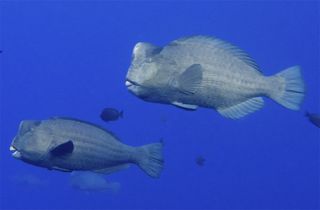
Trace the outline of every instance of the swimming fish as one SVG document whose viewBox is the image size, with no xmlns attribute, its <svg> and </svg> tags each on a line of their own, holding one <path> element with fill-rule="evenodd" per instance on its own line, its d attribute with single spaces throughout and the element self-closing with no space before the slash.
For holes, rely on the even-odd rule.
<svg viewBox="0 0 320 210">
<path fill-rule="evenodd" d="M 100 115 L 100 118 L 105 121 L 114 121 L 120 119 L 118 118 L 123 118 L 123 111 L 118 111 L 117 109 L 111 108 L 107 108 L 103 109 L 103 110 Z"/>
<path fill-rule="evenodd" d="M 206 159 L 204 157 L 200 156 L 199 156 L 197 157 L 196 157 L 195 161 L 197 165 L 202 166 L 204 165 Z"/>
<path fill-rule="evenodd" d="M 136 44 L 133 50 L 133 59 L 126 76 L 126 85 L 129 91 L 138 97 L 146 101 L 167 104 L 171 104 L 184 109 L 191 110 L 195 110 L 199 107 L 213 108 L 226 118 L 237 119 L 262 108 L 264 102 L 262 96 L 269 97 L 288 109 L 294 110 L 298 110 L 304 98 L 304 83 L 301 77 L 299 66 L 294 66 L 286 69 L 272 76 L 264 76 L 253 59 L 248 56 L 245 52 L 234 46 L 217 38 L 204 36 L 192 36 L 175 40 L 163 47 L 158 47 L 150 43 L 140 42 Z"/>
<path fill-rule="evenodd" d="M 108 191 L 114 193 L 118 192 L 120 188 L 120 183 L 116 182 L 110 182 L 105 179 L 101 174 L 94 173 L 89 171 L 84 171 L 82 172 L 72 172 L 70 178 L 70 185 L 75 189 L 83 191 L 99 191 L 97 192 Z"/>
<path fill-rule="evenodd" d="M 26 120 L 21 122 L 18 133 L 14 139 L 10 147 L 13 157 L 34 165 L 51 169 L 69 172 L 77 170 L 86 171 L 90 171 L 108 174 L 128 167 L 129 164 L 136 164 L 145 172 L 150 176 L 155 178 L 159 177 L 163 168 L 162 143 L 158 143 L 150 144 L 138 147 L 133 147 L 123 143 L 114 135 L 110 132 L 100 127 L 90 123 L 75 119 L 63 118 L 49 118 L 51 119 L 38 121 L 34 120 Z"/>
<path fill-rule="evenodd" d="M 306 112 L 306 114 L 305 114 L 307 118 L 308 118 L 311 123 L 320 128 L 320 115 L 318 114 L 317 114 Z"/>
</svg>

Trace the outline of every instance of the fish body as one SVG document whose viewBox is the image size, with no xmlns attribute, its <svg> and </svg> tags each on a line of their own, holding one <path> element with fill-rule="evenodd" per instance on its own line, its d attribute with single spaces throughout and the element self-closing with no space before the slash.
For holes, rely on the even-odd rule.
<svg viewBox="0 0 320 210">
<path fill-rule="evenodd" d="M 15 157 L 29 163 L 50 169 L 54 169 L 62 171 L 91 171 L 105 173 L 111 173 L 127 167 L 130 164 L 136 164 L 152 177 L 159 177 L 163 165 L 162 154 L 162 144 L 158 143 L 146 145 L 139 147 L 133 147 L 120 142 L 118 138 L 110 132 L 98 126 L 80 120 L 60 118 L 52 118 L 47 120 L 35 121 L 29 120 L 21 122 L 19 130 L 11 145 L 10 149 Z"/>
<path fill-rule="evenodd" d="M 107 122 L 110 121 L 114 121 L 120 119 L 118 118 L 123 118 L 123 111 L 118 111 L 117 109 L 111 108 L 106 108 L 101 112 L 100 117 L 101 119 Z"/>
<path fill-rule="evenodd" d="M 126 85 L 129 91 L 138 97 L 146 101 L 159 103 L 170 104 L 189 110 L 195 110 L 199 107 L 213 108 L 226 117 L 234 119 L 240 118 L 259 109 L 263 106 L 263 101 L 262 96 L 270 97 L 282 105 L 293 110 L 298 110 L 304 96 L 304 85 L 300 74 L 300 70 L 298 66 L 291 67 L 273 76 L 264 76 L 259 69 L 257 64 L 246 53 L 234 46 L 217 38 L 202 36 L 193 36 L 176 40 L 163 47 L 158 47 L 148 43 L 144 43 L 140 42 L 135 45 L 133 52 L 133 59 L 128 71 L 126 79 Z"/>
</svg>

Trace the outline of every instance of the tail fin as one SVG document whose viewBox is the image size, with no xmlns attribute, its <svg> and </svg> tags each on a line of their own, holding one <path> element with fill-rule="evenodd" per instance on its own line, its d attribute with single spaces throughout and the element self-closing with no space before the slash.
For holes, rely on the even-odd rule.
<svg viewBox="0 0 320 210">
<path fill-rule="evenodd" d="M 302 79 L 299 66 L 294 66 L 289 68 L 288 68 L 280 72 L 274 76 L 273 77 L 281 78 L 280 83 L 281 87 L 284 87 L 279 90 L 274 90 L 270 97 L 283 106 L 289 109 L 294 110 L 299 110 L 299 109 L 304 97 L 304 83 Z"/>
<path fill-rule="evenodd" d="M 163 168 L 163 157 L 162 152 L 163 146 L 162 142 L 158 143 L 157 143 L 145 145 L 138 148 L 139 154 L 139 158 L 137 162 L 140 168 L 150 176 L 154 178 L 159 178 L 161 172 Z"/>
</svg>

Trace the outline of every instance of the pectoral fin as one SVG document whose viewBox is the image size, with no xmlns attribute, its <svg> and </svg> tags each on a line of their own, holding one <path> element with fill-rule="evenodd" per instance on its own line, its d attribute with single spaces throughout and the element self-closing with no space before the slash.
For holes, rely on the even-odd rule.
<svg viewBox="0 0 320 210">
<path fill-rule="evenodd" d="M 194 64 L 189 67 L 179 76 L 178 81 L 178 87 L 179 91 L 187 95 L 194 94 L 196 91 L 200 86 L 202 79 L 202 71 L 203 73 L 202 66 L 199 64 Z"/>
<path fill-rule="evenodd" d="M 180 102 L 174 101 L 176 102 L 172 102 L 173 105 L 183 109 L 189 110 L 193 111 L 197 109 L 198 107 L 197 105 L 187 104 L 185 104 Z"/>
<path fill-rule="evenodd" d="M 72 153 L 74 149 L 74 145 L 72 141 L 70 140 L 66 142 L 58 145 L 52 149 L 51 148 L 50 153 L 54 156 L 65 156 L 63 155 L 71 154 Z"/>
</svg>

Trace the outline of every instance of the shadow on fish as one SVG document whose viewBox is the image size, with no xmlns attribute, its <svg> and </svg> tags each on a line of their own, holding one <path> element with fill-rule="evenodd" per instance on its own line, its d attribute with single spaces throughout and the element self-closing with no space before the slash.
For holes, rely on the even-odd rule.
<svg viewBox="0 0 320 210">
<path fill-rule="evenodd" d="M 104 109 L 103 109 L 100 115 L 100 117 L 103 121 L 107 122 L 111 121 L 115 121 L 119 119 L 119 118 L 123 118 L 123 111 L 120 111 L 116 109 L 112 108 L 106 108 Z"/>
<path fill-rule="evenodd" d="M 252 58 L 239 48 L 217 38 L 205 36 L 192 36 L 175 40 L 163 47 L 159 47 L 149 43 L 140 42 L 135 45 L 132 55 L 132 61 L 127 74 L 125 84 L 128 90 L 136 96 L 146 101 L 173 105 L 183 109 L 191 110 L 195 110 L 199 107 L 203 107 L 215 109 L 219 113 L 226 118 L 237 119 L 241 118 L 262 108 L 264 103 L 263 97 L 268 97 L 285 107 L 292 110 L 299 110 L 304 97 L 304 83 L 302 79 L 299 66 L 292 66 L 272 76 L 265 76 Z"/>
<path fill-rule="evenodd" d="M 108 174 L 127 168 L 131 164 L 137 164 L 145 173 L 154 178 L 158 178 L 163 168 L 163 156 L 162 152 L 163 144 L 160 142 L 137 147 L 130 146 L 123 143 L 111 132 L 91 123 L 75 119 L 54 117 L 47 120 L 26 120 L 21 122 L 18 132 L 10 147 L 13 157 L 34 165 L 46 168 L 68 172 L 77 171 L 89 171 Z"/>
</svg>

